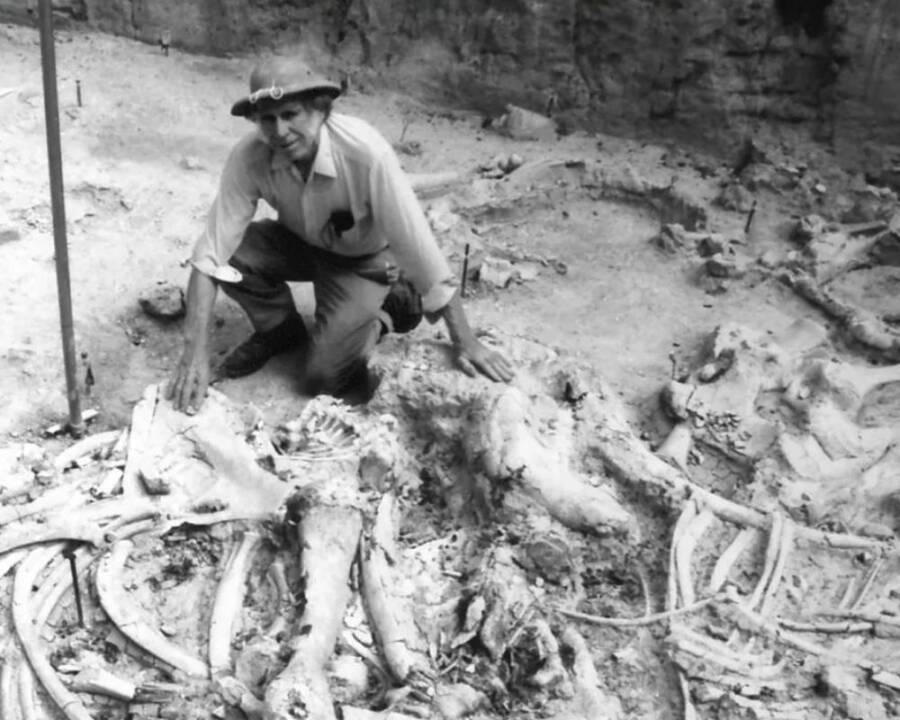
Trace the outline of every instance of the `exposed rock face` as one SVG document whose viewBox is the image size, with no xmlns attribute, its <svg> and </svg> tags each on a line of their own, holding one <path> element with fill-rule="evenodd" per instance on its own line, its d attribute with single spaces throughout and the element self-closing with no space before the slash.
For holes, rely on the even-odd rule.
<svg viewBox="0 0 900 720">
<path fill-rule="evenodd" d="M 900 128 L 893 121 L 900 110 L 900 95 L 892 91 L 900 80 L 900 63 L 891 51 L 900 34 L 900 5 L 889 0 L 860 3 L 849 0 L 635 0 L 625 3 L 602 3 L 595 0 L 307 0 L 292 2 L 277 0 L 53 0 L 60 11 L 106 30 L 154 43 L 168 29 L 174 46 L 215 53 L 262 49 L 298 41 L 333 54 L 336 59 L 401 70 L 404 60 L 426 60 L 447 90 L 485 111 L 499 110 L 509 101 L 544 111 L 556 94 L 556 111 L 584 118 L 620 119 L 630 123 L 667 118 L 705 129 L 708 136 L 731 135 L 759 120 L 810 123 L 820 136 L 859 151 L 859 137 L 900 146 Z M 0 0 L 0 19 L 26 20 L 37 0 Z"/>
</svg>

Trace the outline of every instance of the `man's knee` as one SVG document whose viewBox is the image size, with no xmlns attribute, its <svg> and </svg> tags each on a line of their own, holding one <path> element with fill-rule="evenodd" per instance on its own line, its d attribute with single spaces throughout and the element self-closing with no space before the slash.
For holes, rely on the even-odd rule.
<svg viewBox="0 0 900 720">
<path fill-rule="evenodd" d="M 273 221 L 265 220 L 250 223 L 245 231 L 240 244 L 229 260 L 229 264 L 244 274 L 254 274 L 262 268 L 273 253 L 273 231 L 271 225 Z"/>
<path fill-rule="evenodd" d="M 322 394 L 337 395 L 344 393 L 364 381 L 368 374 L 368 358 L 371 349 L 368 343 L 360 347 L 348 347 L 339 343 L 321 344 L 313 343 L 306 360 L 303 386 L 306 393 L 312 395 Z"/>
</svg>

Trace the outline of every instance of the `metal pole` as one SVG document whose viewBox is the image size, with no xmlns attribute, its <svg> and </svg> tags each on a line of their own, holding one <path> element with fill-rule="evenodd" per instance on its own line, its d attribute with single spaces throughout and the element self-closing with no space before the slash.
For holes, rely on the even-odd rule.
<svg viewBox="0 0 900 720">
<path fill-rule="evenodd" d="M 38 0 L 46 129 L 55 252 L 56 272 L 69 412 L 69 430 L 77 436 L 84 430 L 76 375 L 77 371 L 67 245 L 61 148 L 56 77 L 55 43 L 53 33 L 52 0 Z"/>
</svg>

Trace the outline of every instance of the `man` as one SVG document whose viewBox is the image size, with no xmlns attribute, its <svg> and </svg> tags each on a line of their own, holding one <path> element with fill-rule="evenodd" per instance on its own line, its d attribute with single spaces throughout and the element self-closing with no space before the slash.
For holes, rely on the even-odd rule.
<svg viewBox="0 0 900 720">
<path fill-rule="evenodd" d="M 257 371 L 274 355 L 303 346 L 306 391 L 338 394 L 360 380 L 374 344 L 386 332 L 411 330 L 424 313 L 430 320 L 445 319 L 460 369 L 473 376 L 478 371 L 496 381 L 510 381 L 513 370 L 504 356 L 479 342 L 468 324 L 452 274 L 392 148 L 374 128 L 362 120 L 331 112 L 332 103 L 342 89 L 295 59 L 277 58 L 261 63 L 250 75 L 250 94 L 233 104 L 232 115 L 249 118 L 257 127 L 234 146 L 222 173 L 219 190 L 208 216 L 206 228 L 194 248 L 188 293 L 184 351 L 166 391 L 178 409 L 195 412 L 205 397 L 209 380 L 209 325 L 218 286 L 244 309 L 255 331 L 224 360 L 221 374 L 234 378 Z M 308 332 L 296 309 L 288 285 L 289 281 L 312 281 L 316 303 L 314 327 Z M 252 221 L 260 198 L 277 210 L 278 220 Z"/>
</svg>

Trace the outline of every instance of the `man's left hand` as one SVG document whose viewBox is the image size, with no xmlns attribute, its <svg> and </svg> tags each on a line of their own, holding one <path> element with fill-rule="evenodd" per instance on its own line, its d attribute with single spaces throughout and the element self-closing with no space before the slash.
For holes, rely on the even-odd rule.
<svg viewBox="0 0 900 720">
<path fill-rule="evenodd" d="M 504 355 L 487 347 L 478 340 L 474 340 L 468 347 L 456 347 L 456 361 L 462 371 L 473 377 L 480 373 L 495 381 L 509 382 L 514 374 L 514 369 Z"/>
</svg>

